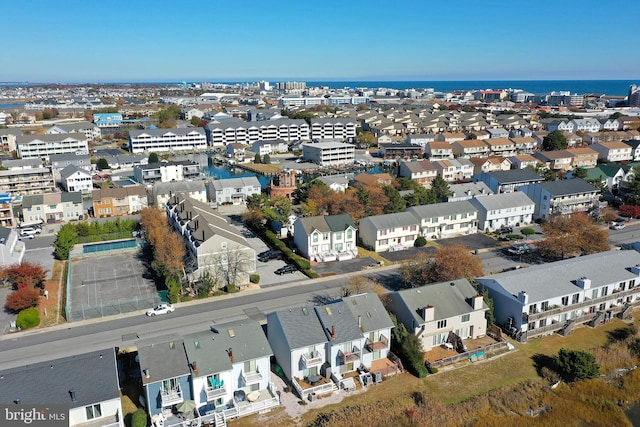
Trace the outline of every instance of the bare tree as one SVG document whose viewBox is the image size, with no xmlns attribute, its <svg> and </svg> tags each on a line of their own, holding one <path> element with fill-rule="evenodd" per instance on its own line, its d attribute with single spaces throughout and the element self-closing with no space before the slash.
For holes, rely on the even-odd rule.
<svg viewBox="0 0 640 427">
<path fill-rule="evenodd" d="M 237 245 L 232 247 L 228 245 L 220 251 L 207 258 L 205 265 L 199 267 L 205 269 L 209 272 L 207 278 L 211 280 L 213 284 L 213 291 L 225 286 L 232 285 L 239 285 L 244 283 L 238 283 L 249 271 L 254 261 L 252 252 L 241 246 Z"/>
</svg>

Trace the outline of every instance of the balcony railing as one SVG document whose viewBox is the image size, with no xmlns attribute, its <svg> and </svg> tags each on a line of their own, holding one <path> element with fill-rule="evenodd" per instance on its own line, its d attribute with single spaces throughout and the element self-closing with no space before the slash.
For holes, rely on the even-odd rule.
<svg viewBox="0 0 640 427">
<path fill-rule="evenodd" d="M 161 388 L 160 392 L 162 404 L 163 407 L 174 405 L 183 402 L 183 394 L 181 388 L 178 383 L 174 388 L 168 389 Z"/>
<path fill-rule="evenodd" d="M 301 356 L 303 365 L 305 369 L 308 368 L 321 365 L 323 363 L 323 359 L 321 355 L 318 351 L 314 351 L 308 354 L 304 354 Z"/>
<path fill-rule="evenodd" d="M 613 301 L 633 294 L 640 293 L 640 287 L 638 287 L 622 291 L 616 292 L 609 295 L 591 299 L 585 299 L 584 301 L 574 304 L 572 304 L 549 310 L 526 315 L 526 313 L 523 313 L 523 320 L 527 317 L 526 322 L 530 322 L 544 318 L 549 317 L 566 312 L 573 311 L 585 307 L 591 306 L 610 301 Z"/>
<path fill-rule="evenodd" d="M 260 373 L 258 369 L 257 368 L 255 372 L 247 372 L 243 371 L 242 374 L 242 378 L 244 382 L 245 385 L 249 385 L 257 383 L 261 381 L 263 377 L 261 373 Z"/>
<path fill-rule="evenodd" d="M 212 401 L 225 395 L 226 395 L 227 391 L 225 386 L 221 386 L 214 388 L 210 386 L 207 386 L 205 390 L 207 399 L 207 401 Z"/>
<path fill-rule="evenodd" d="M 388 338 L 383 335 L 381 335 L 379 340 L 377 341 L 373 341 L 368 338 L 367 337 L 366 344 L 366 345 L 369 351 L 381 350 L 384 349 L 388 348 Z"/>
<path fill-rule="evenodd" d="M 353 348 L 351 352 L 344 352 L 341 350 L 339 350 L 338 355 L 339 359 L 341 362 L 341 364 L 344 364 L 357 361 L 360 360 L 360 350 L 357 346 L 353 346 Z"/>
</svg>

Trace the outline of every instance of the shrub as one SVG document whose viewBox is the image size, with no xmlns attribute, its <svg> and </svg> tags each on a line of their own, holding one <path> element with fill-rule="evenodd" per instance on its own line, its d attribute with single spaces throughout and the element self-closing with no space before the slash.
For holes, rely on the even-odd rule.
<svg viewBox="0 0 640 427">
<path fill-rule="evenodd" d="M 34 306 L 21 311 L 18 315 L 16 322 L 16 326 L 21 329 L 28 329 L 36 326 L 40 324 L 40 319 L 38 310 Z"/>
<path fill-rule="evenodd" d="M 227 286 L 226 284 L 225 291 L 228 293 L 233 293 L 237 292 L 237 288 L 235 284 L 228 284 Z"/>
<path fill-rule="evenodd" d="M 507 234 L 505 237 L 506 240 L 519 240 L 525 238 L 521 235 L 515 234 Z"/>
<path fill-rule="evenodd" d="M 5 306 L 9 310 L 15 312 L 19 312 L 22 310 L 37 306 L 40 294 L 40 290 L 24 286 L 18 289 L 7 296 Z"/>
<path fill-rule="evenodd" d="M 439 372 L 438 368 L 434 367 L 430 367 L 432 366 L 428 367 L 428 370 L 430 374 L 435 374 Z"/>
<path fill-rule="evenodd" d="M 560 374 L 566 381 L 570 382 L 579 381 L 585 379 L 597 378 L 600 374 L 600 368 L 593 354 L 587 352 L 570 350 L 562 348 L 559 352 L 558 356 L 556 357 L 555 364 Z"/>
<path fill-rule="evenodd" d="M 535 234 L 535 230 L 532 228 L 524 228 L 520 230 L 523 235 L 525 236 L 529 236 Z"/>
<path fill-rule="evenodd" d="M 427 241 L 425 237 L 423 236 L 418 236 L 415 241 L 414 244 L 415 247 L 422 247 L 426 245 L 427 243 Z"/>
<path fill-rule="evenodd" d="M 260 275 L 258 274 L 250 274 L 250 279 L 249 277 L 250 283 L 258 284 L 260 280 Z"/>
<path fill-rule="evenodd" d="M 147 416 L 146 412 L 142 409 L 140 408 L 133 413 L 131 420 L 131 426 L 134 427 L 146 427 L 147 425 Z"/>
</svg>

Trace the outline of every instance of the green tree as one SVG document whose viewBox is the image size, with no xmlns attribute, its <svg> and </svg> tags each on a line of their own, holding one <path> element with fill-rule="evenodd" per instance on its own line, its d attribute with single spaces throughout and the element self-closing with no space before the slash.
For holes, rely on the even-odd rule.
<svg viewBox="0 0 640 427">
<path fill-rule="evenodd" d="M 265 164 L 269 164 L 271 163 L 270 158 L 271 157 L 267 154 L 265 154 L 262 161 Z"/>
<path fill-rule="evenodd" d="M 415 247 L 422 247 L 426 245 L 427 243 L 427 242 L 426 238 L 422 236 L 418 236 L 415 241 L 414 244 Z"/>
<path fill-rule="evenodd" d="M 197 127 L 200 126 L 201 122 L 201 118 L 197 116 L 193 116 L 190 122 L 192 125 Z"/>
<path fill-rule="evenodd" d="M 368 148 L 372 146 L 377 144 L 376 138 L 375 137 L 373 133 L 369 132 L 362 131 L 359 127 L 360 131 L 357 135 L 356 137 L 356 141 L 361 148 Z"/>
<path fill-rule="evenodd" d="M 437 176 L 432 182 L 430 191 L 431 190 L 434 196 L 439 202 L 443 202 L 447 201 L 448 197 L 452 195 L 449 185 L 441 176 Z"/>
<path fill-rule="evenodd" d="M 520 233 L 526 237 L 530 237 L 528 236 L 535 234 L 535 230 L 532 228 L 526 227 L 528 228 L 522 228 Z"/>
<path fill-rule="evenodd" d="M 151 152 L 149 155 L 148 159 L 148 163 L 151 164 L 158 163 L 160 162 L 158 154 L 155 152 Z"/>
<path fill-rule="evenodd" d="M 632 176 L 630 180 L 624 184 L 624 192 L 626 195 L 627 201 L 631 204 L 636 205 L 640 204 L 640 165 L 637 165 L 632 168 Z"/>
<path fill-rule="evenodd" d="M 256 153 L 254 157 L 254 162 L 255 164 L 259 164 L 263 162 L 262 161 L 261 157 L 259 153 Z"/>
<path fill-rule="evenodd" d="M 147 416 L 146 412 L 142 409 L 137 409 L 133 414 L 131 418 L 131 427 L 146 427 L 147 425 Z"/>
<path fill-rule="evenodd" d="M 98 170 L 102 170 L 109 169 L 109 165 L 107 160 L 105 158 L 101 158 L 99 159 L 98 160 L 96 166 Z"/>
<path fill-rule="evenodd" d="M 566 137 L 563 132 L 559 130 L 556 130 L 549 133 L 543 140 L 543 150 L 548 151 L 562 150 L 568 148 L 568 142 Z"/>
<path fill-rule="evenodd" d="M 57 237 L 54 243 L 54 251 L 57 259 L 62 260 L 67 260 L 69 256 L 71 250 L 78 240 L 78 235 L 75 226 L 72 224 L 64 224 L 58 232 Z"/>
<path fill-rule="evenodd" d="M 588 172 L 586 168 L 584 167 L 577 167 L 574 172 L 574 176 L 577 178 L 583 179 L 587 178 Z"/>
<path fill-rule="evenodd" d="M 384 207 L 384 213 L 387 214 L 401 212 L 405 210 L 406 206 L 406 202 L 400 194 L 394 187 L 390 186 L 384 186 L 382 189 L 385 195 L 388 199 L 388 203 Z"/>
<path fill-rule="evenodd" d="M 391 345 L 393 352 L 399 356 L 405 363 L 406 368 L 415 375 L 422 378 L 429 374 L 424 364 L 424 352 L 420 339 L 414 334 L 406 330 L 404 324 L 398 322 L 394 314 L 389 314 L 395 326 L 392 331 L 392 338 Z"/>
<path fill-rule="evenodd" d="M 572 382 L 599 377 L 600 373 L 600 368 L 593 354 L 587 352 L 567 349 L 562 348 L 555 360 L 555 364 L 559 374 L 562 376 L 565 381 Z"/>
</svg>

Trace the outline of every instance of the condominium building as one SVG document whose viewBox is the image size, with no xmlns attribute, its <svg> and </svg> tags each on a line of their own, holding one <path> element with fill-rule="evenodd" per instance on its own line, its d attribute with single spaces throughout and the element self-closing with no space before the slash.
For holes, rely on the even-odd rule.
<svg viewBox="0 0 640 427">
<path fill-rule="evenodd" d="M 183 161 L 152 163 L 144 165 L 137 165 L 133 166 L 134 178 L 139 184 L 151 184 L 158 181 L 163 182 L 181 181 L 198 178 L 200 175 L 200 168 L 198 163 L 186 160 Z"/>
<path fill-rule="evenodd" d="M 55 186 L 52 172 L 50 167 L 45 167 L 40 159 L 29 159 L 27 160 L 7 160 L 1 163 L 6 170 L 0 170 L 0 192 L 8 192 L 15 196 L 52 192 L 55 190 Z"/>
<path fill-rule="evenodd" d="M 217 123 L 209 123 L 205 129 L 209 145 L 216 147 L 225 146 L 232 143 L 249 144 L 261 140 L 273 140 L 280 139 L 287 141 L 310 140 L 310 128 L 306 121 L 302 119 L 286 119 L 266 120 L 255 122 L 247 122 L 237 119 L 228 119 Z"/>
<path fill-rule="evenodd" d="M 305 160 L 315 163 L 321 166 L 353 164 L 355 157 L 355 145 L 346 143 L 336 142 L 321 142 L 319 143 L 302 144 L 303 156 Z"/>
<path fill-rule="evenodd" d="M 129 143 L 130 151 L 134 153 L 151 152 L 182 151 L 189 150 L 203 150 L 207 148 L 207 140 L 204 128 L 196 128 L 157 129 L 131 130 L 129 133 Z"/>
<path fill-rule="evenodd" d="M 73 133 L 71 134 L 30 135 L 17 136 L 16 140 L 16 144 L 19 157 L 23 159 L 44 159 L 49 160 L 49 156 L 53 154 L 73 153 L 80 154 L 89 154 L 88 140 L 85 135 L 81 133 Z"/>
<path fill-rule="evenodd" d="M 311 120 L 311 138 L 314 140 L 353 140 L 356 136 L 356 122 L 350 119 L 332 118 L 320 118 Z"/>
</svg>

